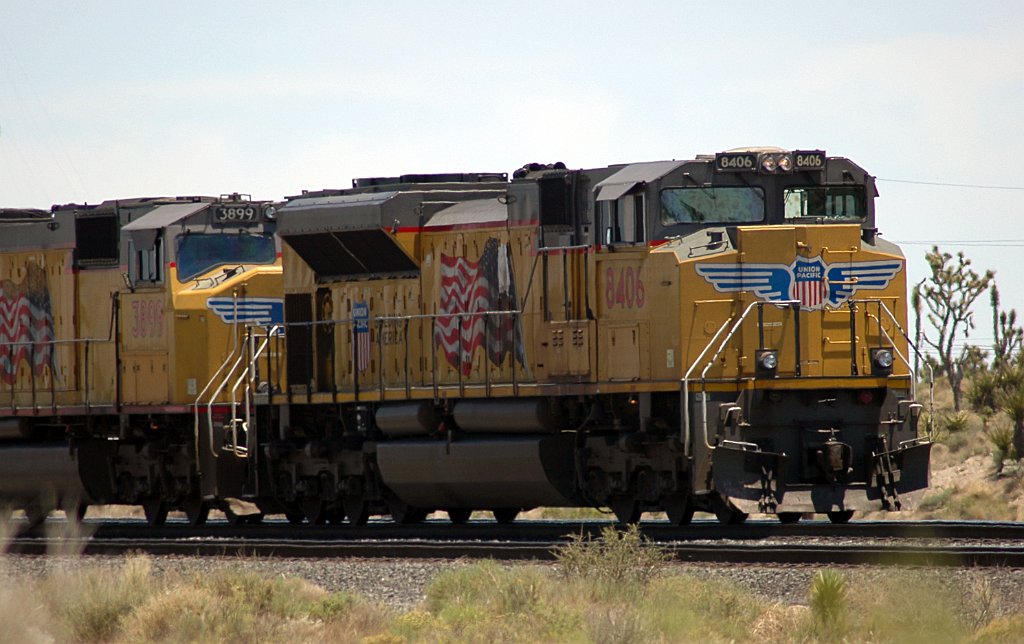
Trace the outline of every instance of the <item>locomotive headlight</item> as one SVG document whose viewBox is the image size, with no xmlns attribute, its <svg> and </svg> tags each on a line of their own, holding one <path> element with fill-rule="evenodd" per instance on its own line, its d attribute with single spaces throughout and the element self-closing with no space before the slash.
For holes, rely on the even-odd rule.
<svg viewBox="0 0 1024 644">
<path fill-rule="evenodd" d="M 778 169 L 784 172 L 791 172 L 793 165 L 793 159 L 791 155 L 787 154 L 781 155 L 778 159 Z"/>
<path fill-rule="evenodd" d="M 756 368 L 758 375 L 767 376 L 774 376 L 777 370 L 778 364 L 778 352 L 774 350 L 761 349 L 756 352 L 755 356 Z"/>
<path fill-rule="evenodd" d="M 871 356 L 872 370 L 875 375 L 888 375 L 892 373 L 894 361 L 893 349 L 883 347 L 871 349 Z"/>
<path fill-rule="evenodd" d="M 766 172 L 774 172 L 777 167 L 777 162 L 775 157 L 770 155 L 766 155 L 762 158 L 761 163 L 762 169 Z"/>
</svg>

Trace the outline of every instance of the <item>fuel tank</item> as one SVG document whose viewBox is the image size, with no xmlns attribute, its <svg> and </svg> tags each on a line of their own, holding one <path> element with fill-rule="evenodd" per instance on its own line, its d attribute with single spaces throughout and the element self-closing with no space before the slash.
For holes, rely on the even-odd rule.
<svg viewBox="0 0 1024 644">
<path fill-rule="evenodd" d="M 570 433 L 544 437 L 511 437 L 462 440 L 450 443 L 437 440 L 411 440 L 382 443 L 377 446 L 377 460 L 384 483 L 403 501 L 413 506 L 427 508 L 520 508 L 574 505 L 574 479 L 573 438 Z"/>
<path fill-rule="evenodd" d="M 38 499 L 45 499 L 58 506 L 68 503 L 78 503 L 91 501 L 80 479 L 78 465 L 65 443 L 48 445 L 8 447 L 0 450 L 0 503 L 21 507 Z"/>
</svg>

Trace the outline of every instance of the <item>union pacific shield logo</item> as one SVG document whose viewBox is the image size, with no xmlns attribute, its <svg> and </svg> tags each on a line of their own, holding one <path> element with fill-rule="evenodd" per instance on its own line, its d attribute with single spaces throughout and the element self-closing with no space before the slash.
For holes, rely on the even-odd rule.
<svg viewBox="0 0 1024 644">
<path fill-rule="evenodd" d="M 794 282 L 791 291 L 791 299 L 799 300 L 803 309 L 814 310 L 821 308 L 827 296 L 827 288 L 825 280 L 825 265 L 818 257 L 810 261 L 804 258 L 798 258 L 792 266 L 793 270 Z"/>
<path fill-rule="evenodd" d="M 798 257 L 790 264 L 746 264 L 742 263 L 720 264 L 704 263 L 696 265 L 695 271 L 720 292 L 751 292 L 764 301 L 798 300 L 803 311 L 821 310 L 826 306 L 835 308 L 845 303 L 859 290 L 883 290 L 903 267 L 903 261 L 899 259 L 828 264 L 818 256 L 813 258 Z"/>
</svg>

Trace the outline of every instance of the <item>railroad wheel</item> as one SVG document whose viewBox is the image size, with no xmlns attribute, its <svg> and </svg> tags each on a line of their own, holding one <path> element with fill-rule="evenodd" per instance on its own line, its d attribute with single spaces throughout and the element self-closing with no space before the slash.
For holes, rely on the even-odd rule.
<svg viewBox="0 0 1024 644">
<path fill-rule="evenodd" d="M 446 510 L 450 521 L 454 524 L 464 524 L 469 520 L 472 513 L 472 509 L 462 508 L 456 508 Z"/>
<path fill-rule="evenodd" d="M 143 504 L 143 509 L 147 523 L 151 526 L 163 525 L 166 521 L 168 513 L 168 507 L 165 501 L 161 499 L 146 500 Z"/>
<path fill-rule="evenodd" d="M 692 498 L 688 495 L 682 495 L 663 498 L 661 504 L 667 515 L 670 524 L 676 526 L 686 525 L 691 522 L 694 514 L 694 509 Z"/>
<path fill-rule="evenodd" d="M 192 526 L 200 526 L 205 524 L 208 518 L 209 514 L 211 508 L 209 502 L 198 499 L 193 499 L 185 502 L 182 507 L 189 525 Z"/>
<path fill-rule="evenodd" d="M 520 512 L 519 508 L 498 508 L 491 511 L 496 521 L 500 524 L 509 524 L 514 522 Z"/>
<path fill-rule="evenodd" d="M 24 509 L 27 520 L 29 531 L 42 526 L 52 509 L 51 504 L 37 500 L 30 503 Z"/>
<path fill-rule="evenodd" d="M 853 515 L 853 510 L 846 510 L 844 511 L 831 511 L 827 513 L 829 520 L 834 524 L 845 524 L 849 522 Z"/>
<path fill-rule="evenodd" d="M 344 511 L 349 523 L 353 525 L 364 525 L 368 522 L 369 514 L 369 504 L 361 497 L 355 497 L 353 498 L 346 498 L 343 503 Z"/>
<path fill-rule="evenodd" d="M 619 495 L 611 497 L 609 506 L 620 524 L 632 524 L 639 523 L 642 513 L 640 505 L 634 496 L 630 495 Z"/>
<path fill-rule="evenodd" d="M 719 522 L 724 525 L 736 525 L 744 523 L 748 517 L 747 514 L 739 510 L 728 501 L 721 497 L 716 497 L 712 503 L 713 510 Z"/>
<path fill-rule="evenodd" d="M 799 522 L 802 518 L 803 514 L 799 512 L 781 512 L 777 513 L 778 520 L 783 524 L 794 524 Z"/>
<path fill-rule="evenodd" d="M 322 525 L 327 523 L 330 514 L 326 503 L 319 499 L 306 499 L 301 502 L 302 513 L 310 524 Z"/>
<path fill-rule="evenodd" d="M 414 524 L 422 522 L 430 512 L 424 509 L 414 507 L 397 500 L 393 500 L 389 502 L 389 509 L 393 522 L 400 524 Z"/>
<path fill-rule="evenodd" d="M 293 525 L 297 525 L 302 524 L 305 520 L 305 516 L 302 512 L 298 511 L 291 511 L 289 512 L 285 512 L 285 517 L 288 522 Z"/>
</svg>

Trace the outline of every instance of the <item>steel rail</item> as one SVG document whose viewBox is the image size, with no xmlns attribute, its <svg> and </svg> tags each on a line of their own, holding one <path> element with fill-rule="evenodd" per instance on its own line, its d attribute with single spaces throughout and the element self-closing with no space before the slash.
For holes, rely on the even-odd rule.
<svg viewBox="0 0 1024 644">
<path fill-rule="evenodd" d="M 264 558 L 378 558 L 401 559 L 481 559 L 550 561 L 555 559 L 563 541 L 524 542 L 395 540 L 375 541 L 214 539 L 197 541 L 192 539 L 49 539 L 16 538 L 7 544 L 7 554 L 25 555 L 66 554 L 97 556 L 116 556 L 141 552 L 154 555 L 199 556 L 254 556 Z M 1024 568 L 1024 546 L 927 546 L 839 544 L 785 545 L 718 543 L 686 544 L 661 544 L 670 559 L 678 562 L 747 565 L 847 565 L 867 566 L 998 567 Z"/>
</svg>

